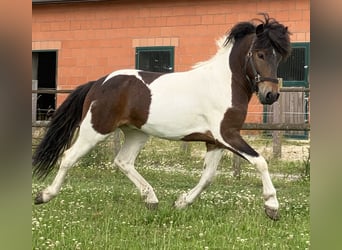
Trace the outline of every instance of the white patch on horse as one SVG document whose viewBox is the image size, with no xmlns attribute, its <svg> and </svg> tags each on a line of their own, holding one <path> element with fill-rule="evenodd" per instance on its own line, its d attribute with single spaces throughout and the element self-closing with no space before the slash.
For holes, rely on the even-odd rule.
<svg viewBox="0 0 342 250">
<path fill-rule="evenodd" d="M 220 49 L 218 53 L 211 59 L 198 65 L 190 71 L 163 75 L 156 79 L 149 87 L 151 91 L 151 102 L 148 120 L 142 127 L 142 131 L 158 137 L 170 139 L 180 139 L 192 133 L 204 133 L 210 130 L 216 139 L 220 136 L 220 124 L 224 116 L 225 111 L 232 106 L 231 91 L 231 72 L 228 59 L 231 49 L 230 45 Z"/>
<path fill-rule="evenodd" d="M 108 75 L 104 81 L 103 81 L 102 85 L 106 83 L 105 82 L 114 77 L 120 75 L 132 75 L 139 79 L 140 80 L 145 83 L 142 78 L 139 74 L 140 70 L 132 69 L 122 69 L 124 70 L 119 70 L 115 71 Z"/>
</svg>

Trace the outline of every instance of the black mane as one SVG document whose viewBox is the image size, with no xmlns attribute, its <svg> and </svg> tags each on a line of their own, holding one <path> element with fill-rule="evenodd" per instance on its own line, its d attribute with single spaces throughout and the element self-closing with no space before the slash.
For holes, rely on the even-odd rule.
<svg viewBox="0 0 342 250">
<path fill-rule="evenodd" d="M 228 35 L 224 43 L 224 46 L 226 46 L 230 43 L 234 43 L 236 41 L 240 40 L 245 37 L 245 36 L 256 32 L 256 26 L 250 22 L 240 22 L 235 25 L 228 34 Z"/>
<path fill-rule="evenodd" d="M 269 18 L 268 14 L 261 13 L 265 20 L 253 19 L 262 23 L 257 26 L 251 22 L 241 22 L 235 25 L 228 34 L 223 46 L 227 46 L 229 43 L 233 43 L 242 39 L 247 35 L 257 33 L 256 38 L 254 45 L 254 49 L 259 49 L 273 47 L 276 51 L 282 55 L 283 59 L 287 58 L 291 52 L 291 48 L 288 28 L 281 24 L 273 18 Z"/>
</svg>

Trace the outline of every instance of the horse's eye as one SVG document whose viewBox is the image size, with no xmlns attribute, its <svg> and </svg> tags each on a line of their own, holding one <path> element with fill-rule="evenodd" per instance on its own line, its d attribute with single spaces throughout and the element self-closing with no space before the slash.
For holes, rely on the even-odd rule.
<svg viewBox="0 0 342 250">
<path fill-rule="evenodd" d="M 258 58 L 264 60 L 264 54 L 260 52 L 257 53 Z"/>
</svg>

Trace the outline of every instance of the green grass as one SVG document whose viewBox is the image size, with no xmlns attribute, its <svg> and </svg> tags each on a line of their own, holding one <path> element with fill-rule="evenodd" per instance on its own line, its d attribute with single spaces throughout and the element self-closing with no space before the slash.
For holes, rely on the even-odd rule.
<svg viewBox="0 0 342 250">
<path fill-rule="evenodd" d="M 180 151 L 180 143 L 153 139 L 148 143 L 136 162 L 137 169 L 153 186 L 160 202 L 158 210 L 152 211 L 146 209 L 135 187 L 122 173 L 111 165 L 111 151 L 101 145 L 81 161 L 76 168 L 71 170 L 59 195 L 47 204 L 32 207 L 32 249 L 167 249 L 308 249 L 310 240 L 309 223 L 309 177 L 303 176 L 304 162 L 286 162 L 271 160 L 270 165 L 271 172 L 295 174 L 300 178 L 287 178 L 287 174 L 272 179 L 277 191 L 280 204 L 281 220 L 273 221 L 267 218 L 263 209 L 262 188 L 261 181 L 253 167 L 244 163 L 240 180 L 231 176 L 231 154 L 225 155 L 219 166 L 219 172 L 214 182 L 193 205 L 183 210 L 176 210 L 171 206 L 179 194 L 192 188 L 199 181 L 202 165 L 200 153 L 205 147 L 201 144 L 191 144 L 190 155 Z M 54 173 L 44 183 L 33 180 L 32 189 L 32 197 L 52 180 Z"/>
</svg>

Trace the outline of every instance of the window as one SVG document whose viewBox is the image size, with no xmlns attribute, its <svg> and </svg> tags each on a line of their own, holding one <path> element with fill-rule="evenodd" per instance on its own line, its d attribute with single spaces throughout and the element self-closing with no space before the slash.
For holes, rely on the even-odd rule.
<svg viewBox="0 0 342 250">
<path fill-rule="evenodd" d="M 45 89 L 56 89 L 56 71 L 57 51 L 43 51 L 41 52 L 32 52 L 32 88 L 36 90 Z M 32 109 L 33 120 L 47 120 L 52 114 L 56 107 L 56 94 L 51 94 L 39 93 L 33 95 L 32 104 Z"/>
<path fill-rule="evenodd" d="M 292 43 L 292 52 L 289 58 L 284 62 L 280 63 L 278 70 L 278 77 L 283 78 L 283 84 L 288 87 L 293 86 L 308 87 L 308 83 L 309 61 L 309 43 Z"/>
<path fill-rule="evenodd" d="M 155 47 L 136 47 L 136 69 L 139 69 L 147 71 L 160 72 L 174 72 L 174 47 L 164 46 L 157 46 Z"/>
</svg>

